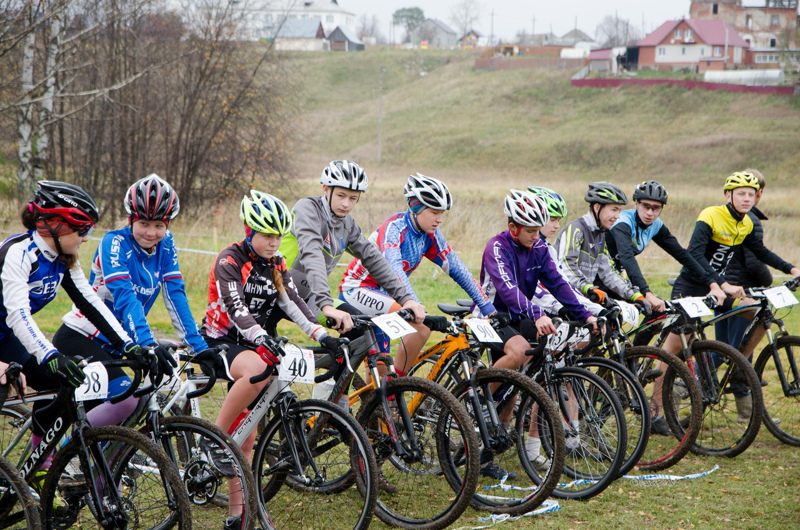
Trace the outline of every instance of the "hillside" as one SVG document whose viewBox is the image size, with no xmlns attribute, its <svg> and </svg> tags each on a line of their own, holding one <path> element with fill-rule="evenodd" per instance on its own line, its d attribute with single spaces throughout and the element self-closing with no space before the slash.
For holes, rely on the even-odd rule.
<svg viewBox="0 0 800 530">
<path fill-rule="evenodd" d="M 392 190 L 391 196 L 369 194 L 370 212 L 360 211 L 365 226 L 377 225 L 385 212 L 402 206 L 399 188 L 408 172 L 418 171 L 445 179 L 456 193 L 456 209 L 469 207 L 469 215 L 454 212 L 448 220 L 447 234 L 469 232 L 476 212 L 481 212 L 474 240 L 485 241 L 498 225 L 482 222 L 486 217 L 502 223 L 497 204 L 508 187 L 534 184 L 551 186 L 567 196 L 574 216 L 584 212 L 582 196 L 586 181 L 611 180 L 629 189 L 642 180 L 657 179 L 670 189 L 672 201 L 663 217 L 685 242 L 701 207 L 722 201 L 721 180 L 732 171 L 756 166 L 768 178 L 768 190 L 762 205 L 771 217 L 767 235 L 776 245 L 800 240 L 795 202 L 786 191 L 800 183 L 800 103 L 799 99 L 688 90 L 668 87 L 607 89 L 574 89 L 570 85 L 571 70 L 546 70 L 475 72 L 473 52 L 383 49 L 360 53 L 298 54 L 290 55 L 302 84 L 304 142 L 297 147 L 299 166 L 304 174 L 315 174 L 332 158 L 351 158 L 363 164 L 378 189 Z M 378 90 L 380 68 L 384 68 L 382 163 L 377 165 Z M 800 258 L 794 249 L 787 248 L 787 258 Z"/>
</svg>

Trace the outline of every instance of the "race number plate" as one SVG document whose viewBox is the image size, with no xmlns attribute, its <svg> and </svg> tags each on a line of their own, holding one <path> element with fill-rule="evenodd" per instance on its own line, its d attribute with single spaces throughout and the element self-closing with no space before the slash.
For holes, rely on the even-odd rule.
<svg viewBox="0 0 800 530">
<path fill-rule="evenodd" d="M 108 387 L 108 374 L 106 368 L 99 362 L 93 362 L 82 370 L 86 376 L 84 383 L 75 391 L 75 397 L 76 401 L 86 401 L 98 399 L 104 399 L 108 397 L 109 390 Z"/>
<path fill-rule="evenodd" d="M 396 313 L 390 313 L 378 316 L 372 318 L 372 322 L 374 323 L 389 336 L 393 340 L 409 334 L 416 333 L 416 330 L 407 322 Z"/>
<path fill-rule="evenodd" d="M 714 315 L 710 308 L 704 303 L 702 298 L 698 297 L 679 298 L 677 301 L 689 315 L 690 318 L 695 318 Z"/>
<path fill-rule="evenodd" d="M 314 356 L 312 351 L 298 348 L 296 345 L 288 344 L 284 346 L 285 354 L 279 366 L 279 380 L 288 382 L 313 384 L 315 368 Z"/>
<path fill-rule="evenodd" d="M 798 301 L 794 295 L 784 284 L 780 286 L 765 290 L 764 293 L 772 305 L 776 308 L 781 308 L 793 305 L 798 304 Z"/>
<path fill-rule="evenodd" d="M 465 323 L 475 335 L 478 341 L 482 343 L 501 343 L 502 340 L 490 323 L 486 320 L 475 318 L 472 318 L 464 320 Z"/>
<path fill-rule="evenodd" d="M 637 325 L 639 321 L 639 314 L 638 310 L 635 305 L 622 301 L 617 301 L 617 303 L 620 308 L 623 319 L 626 323 L 633 325 Z"/>
<path fill-rule="evenodd" d="M 556 352 L 561 351 L 566 343 L 569 336 L 569 325 L 562 323 L 557 329 L 555 334 L 549 335 L 547 339 L 548 343 L 548 349 L 552 352 Z"/>
</svg>

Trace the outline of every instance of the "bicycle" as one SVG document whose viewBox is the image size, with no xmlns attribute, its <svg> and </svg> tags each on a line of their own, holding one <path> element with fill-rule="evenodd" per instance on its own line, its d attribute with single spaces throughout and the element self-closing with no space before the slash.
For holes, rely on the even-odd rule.
<svg viewBox="0 0 800 530">
<path fill-rule="evenodd" d="M 642 470 L 655 471 L 666 469 L 676 464 L 690 451 L 699 433 L 702 416 L 702 398 L 694 377 L 686 365 L 675 356 L 663 350 L 644 346 L 631 346 L 623 327 L 623 306 L 614 301 L 604 314 L 606 332 L 577 353 L 576 366 L 593 370 L 615 390 L 625 410 L 629 436 L 629 448 L 619 474 L 626 474 L 636 465 Z M 649 398 L 647 393 L 659 393 L 655 381 L 663 374 L 661 394 L 664 415 L 673 436 L 666 436 L 652 431 L 652 419 L 663 412 L 657 400 Z M 631 321 L 638 317 L 638 308 L 635 313 L 630 313 L 628 317 Z M 676 399 L 675 389 L 679 390 L 680 400 Z M 656 437 L 653 444 L 649 443 L 652 436 Z M 636 383 L 629 382 L 630 375 Z M 586 353 L 590 353 L 590 357 L 582 357 Z"/>
<path fill-rule="evenodd" d="M 511 370 L 490 368 L 483 365 L 480 332 L 473 331 L 464 319 L 468 312 L 461 309 L 447 325 L 446 338 L 420 353 L 415 363 L 409 370 L 408 375 L 423 374 L 427 379 L 443 386 L 455 395 L 469 413 L 478 432 L 482 449 L 491 452 L 497 465 L 501 468 L 517 475 L 516 480 L 507 480 L 498 488 L 497 479 L 479 475 L 479 491 L 473 496 L 471 503 L 474 508 L 499 513 L 518 515 L 530 512 L 542 504 L 557 485 L 564 459 L 565 444 L 562 430 L 552 427 L 558 424 L 558 411 L 554 403 L 539 385 Z M 538 464 L 528 457 L 525 446 L 526 429 L 522 434 L 517 426 L 529 424 L 537 415 L 541 418 L 533 421 L 548 426 L 542 433 L 548 433 L 552 438 L 547 446 L 552 450 L 546 455 L 547 465 Z M 450 306 L 439 304 L 439 309 L 446 313 Z M 485 331 L 487 323 L 477 324 Z M 426 319 L 426 324 L 431 327 L 430 319 Z M 513 482 L 513 488 L 504 486 Z M 514 427 L 510 424 L 513 415 Z"/>
<path fill-rule="evenodd" d="M 560 484 L 553 492 L 554 497 L 568 499 L 587 500 L 604 491 L 619 475 L 619 471 L 625 458 L 627 443 L 627 429 L 623 408 L 614 390 L 600 377 L 588 370 L 575 366 L 575 354 L 568 348 L 562 353 L 561 348 L 568 340 L 584 340 L 573 336 L 580 326 L 568 325 L 564 328 L 560 319 L 553 319 L 553 323 L 557 328 L 561 327 L 562 333 L 549 336 L 526 354 L 532 357 L 530 362 L 521 369 L 523 373 L 541 385 L 557 405 L 561 414 L 566 435 L 567 452 L 562 474 L 569 482 Z M 543 446 L 548 439 L 542 438 Z"/>
<path fill-rule="evenodd" d="M 764 406 L 762 422 L 780 442 L 800 447 L 800 370 L 798 366 L 798 358 L 795 353 L 800 346 L 800 336 L 789 335 L 783 320 L 776 317 L 766 292 L 770 288 L 749 288 L 746 295 L 759 303 L 733 309 L 701 324 L 704 329 L 724 319 L 754 311 L 751 323 L 748 327 L 737 349 L 743 353 L 758 326 L 763 326 L 766 330 L 767 345 L 763 348 L 753 364 L 757 377 L 767 383 L 767 390 L 762 392 Z M 785 282 L 781 285 L 790 291 L 796 291 L 800 279 L 796 278 Z M 772 332 L 772 325 L 777 325 L 779 329 L 777 333 Z M 793 298 L 790 294 L 783 292 L 783 298 Z"/>
<path fill-rule="evenodd" d="M 646 342 L 657 332 L 656 346 L 661 348 L 670 332 L 679 334 L 682 347 L 678 356 L 690 369 L 700 389 L 703 406 L 703 416 L 700 430 L 691 450 L 700 455 L 734 457 L 745 451 L 757 436 L 763 414 L 763 403 L 760 381 L 752 365 L 740 352 L 725 343 L 705 339 L 703 332 L 706 324 L 696 322 L 681 305 L 681 300 L 665 301 L 667 310 L 665 314 L 648 319 L 630 334 L 635 334 L 634 344 Z M 734 393 L 749 393 L 752 397 L 752 409 L 749 415 L 740 421 L 735 405 Z M 689 299 L 683 301 L 699 310 L 700 306 L 715 307 L 716 301 L 712 296 L 701 299 Z M 665 414 L 670 429 L 676 433 L 688 427 L 685 419 L 678 424 Z M 678 404 L 686 392 L 673 392 L 674 403 Z M 665 404 L 665 413 L 671 408 Z"/>
<path fill-rule="evenodd" d="M 41 528 L 41 521 L 39 515 L 38 503 L 16 468 L 7 459 L 0 457 L 0 528 L 4 529 L 21 530 L 25 529 L 34 530 Z M 4 404 L 8 393 L 8 387 L 12 379 L 17 379 L 16 387 L 19 391 L 21 387 L 17 378 L 21 368 L 20 364 L 12 363 L 4 374 L 7 378 L 5 385 L 0 386 L 0 405 Z"/>
<path fill-rule="evenodd" d="M 220 506 L 233 508 L 239 515 L 239 528 L 253 528 L 257 519 L 258 505 L 254 477 L 248 461 L 239 445 L 235 444 L 228 434 L 214 424 L 199 417 L 180 415 L 165 416 L 158 400 L 163 397 L 152 384 L 146 388 L 138 390 L 135 395 L 146 395 L 123 425 L 138 429 L 162 447 L 170 459 L 178 468 L 193 508 L 194 528 L 219 528 L 228 515 L 213 508 Z M 181 379 L 180 386 L 188 390 L 182 395 L 191 402 L 195 402 L 213 388 L 217 377 L 214 366 L 203 362 L 203 370 L 207 375 L 204 386 L 190 391 Z M 185 371 L 193 373 L 191 366 L 192 356 L 183 354 L 179 358 L 184 365 L 178 373 Z M 174 385 L 177 381 L 163 381 L 161 388 Z M 221 466 L 215 463 L 215 458 L 225 463 Z M 143 472 L 156 471 L 142 467 Z"/>
<path fill-rule="evenodd" d="M 349 406 L 356 409 L 355 416 L 369 436 L 379 464 L 383 487 L 379 491 L 376 515 L 386 524 L 407 528 L 439 529 L 447 527 L 458 519 L 467 507 L 478 481 L 478 442 L 469 416 L 453 395 L 434 383 L 417 377 L 397 377 L 391 356 L 379 355 L 371 316 L 352 316 L 355 329 L 362 329 L 365 333 L 344 346 L 345 355 L 342 363 L 337 363 L 327 354 L 321 358 L 318 367 L 329 371 L 315 378 L 315 382 L 324 382 L 332 377 L 334 385 L 328 397 L 329 401 L 337 402 L 356 374 L 353 368 L 366 360 L 373 379 L 368 385 L 362 381 L 349 397 Z M 419 493 L 426 490 L 439 492 L 453 490 L 454 496 L 433 495 L 420 504 Z M 388 368 L 388 373 L 380 377 L 378 372 L 379 361 Z M 398 314 L 411 318 L 404 309 Z"/>
<path fill-rule="evenodd" d="M 298 400 L 291 390 L 291 383 L 275 377 L 264 389 L 245 417 L 231 428 L 230 439 L 241 446 L 264 417 L 271 415 L 253 450 L 252 464 L 259 504 L 258 509 L 259 521 L 263 529 L 288 528 L 348 528 L 363 530 L 371 523 L 377 496 L 376 477 L 378 473 L 375 457 L 368 438 L 356 420 L 337 406 L 322 400 Z M 251 377 L 250 382 L 255 385 L 271 376 L 274 367 L 268 365 L 261 374 Z M 285 356 L 286 337 L 280 337 L 277 355 Z"/>
<path fill-rule="evenodd" d="M 192 526 L 189 500 L 177 470 L 161 449 L 145 436 L 126 427 L 114 426 L 93 428 L 88 423 L 81 398 L 76 398 L 76 389 L 65 385 L 56 394 L 50 393 L 38 397 L 53 401 L 39 412 L 45 417 L 53 410 L 59 411 L 37 447 L 21 459 L 21 474 L 26 482 L 33 484 L 38 470 L 52 451 L 59 449 L 47 473 L 40 497 L 44 528 L 62 530 L 76 525 L 80 528 L 125 528 L 130 525 L 139 528 L 176 528 L 190 530 Z M 117 360 L 100 363 L 106 366 L 130 367 L 134 370 L 134 384 L 124 393 L 110 399 L 118 403 L 134 393 L 142 377 L 141 367 L 135 361 Z M 141 463 L 156 467 L 159 473 L 141 473 Z M 87 388 L 99 382 L 90 373 L 85 384 Z M 72 432 L 66 445 L 57 449 L 72 425 Z M 88 364 L 85 360 L 76 358 L 79 366 L 85 370 Z M 24 431 L 18 431 L 15 439 L 18 444 Z"/>
</svg>

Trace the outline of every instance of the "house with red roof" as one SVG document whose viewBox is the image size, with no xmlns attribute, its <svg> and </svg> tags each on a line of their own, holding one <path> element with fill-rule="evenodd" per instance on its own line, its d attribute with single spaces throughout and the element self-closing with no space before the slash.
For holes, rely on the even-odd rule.
<svg viewBox="0 0 800 530">
<path fill-rule="evenodd" d="M 668 71 L 678 70 L 686 68 L 701 73 L 707 70 L 721 70 L 739 68 L 746 66 L 746 51 L 750 44 L 742 38 L 733 27 L 721 19 L 707 20 L 681 19 L 666 22 L 638 43 L 639 51 L 638 68 Z"/>
</svg>

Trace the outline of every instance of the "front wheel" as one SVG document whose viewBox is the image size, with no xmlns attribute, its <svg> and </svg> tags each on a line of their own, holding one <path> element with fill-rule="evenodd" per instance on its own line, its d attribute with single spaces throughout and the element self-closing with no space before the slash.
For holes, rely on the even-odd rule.
<svg viewBox="0 0 800 530">
<path fill-rule="evenodd" d="M 800 446 L 800 336 L 785 336 L 777 339 L 775 346 L 769 345 L 760 353 L 755 365 L 755 370 L 758 376 L 767 382 L 767 386 L 763 388 L 764 412 L 763 421 L 768 430 L 781 442 L 795 446 Z"/>
<path fill-rule="evenodd" d="M 74 436 L 55 456 L 46 478 L 41 499 L 44 527 L 49 530 L 88 529 L 108 528 L 114 523 L 120 528 L 164 530 L 173 528 L 188 530 L 192 528 L 192 515 L 189 500 L 177 469 L 162 450 L 144 435 L 124 427 L 109 426 L 85 429 L 82 434 L 88 453 L 88 460 L 78 438 Z M 107 480 L 103 471 L 107 462 L 110 467 L 112 481 Z M 94 487 L 100 492 L 100 498 L 94 498 Z"/>
<path fill-rule="evenodd" d="M 28 486 L 19 474 L 18 470 L 5 458 L 0 457 L 0 522 L 0 528 L 16 530 L 37 530 L 41 528 L 38 506 L 32 495 Z"/>
<path fill-rule="evenodd" d="M 359 423 L 364 426 L 377 456 L 382 482 L 375 514 L 386 524 L 403 528 L 428 530 L 446 528 L 457 520 L 468 506 L 477 485 L 479 460 L 477 439 L 469 416 L 453 395 L 431 381 L 415 377 L 391 377 L 385 384 L 386 400 L 381 399 L 382 389 L 374 391 L 372 397 L 362 404 L 357 416 Z M 407 418 L 401 411 L 402 406 L 407 414 Z"/>
<path fill-rule="evenodd" d="M 760 428 L 763 414 L 763 402 L 760 381 L 749 361 L 738 351 L 726 344 L 716 341 L 704 340 L 691 343 L 691 351 L 704 405 L 702 427 L 692 451 L 700 455 L 734 457 L 745 451 L 755 439 Z"/>
<path fill-rule="evenodd" d="M 354 418 L 333 403 L 312 399 L 291 403 L 284 418 L 277 415 L 268 422 L 253 453 L 253 466 L 260 504 L 267 505 L 273 528 L 305 530 L 327 528 L 365 530 L 371 522 L 377 496 L 376 484 L 377 468 L 369 440 Z"/>
</svg>

